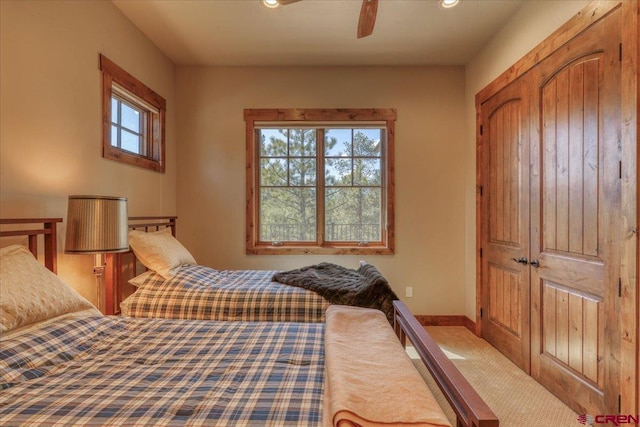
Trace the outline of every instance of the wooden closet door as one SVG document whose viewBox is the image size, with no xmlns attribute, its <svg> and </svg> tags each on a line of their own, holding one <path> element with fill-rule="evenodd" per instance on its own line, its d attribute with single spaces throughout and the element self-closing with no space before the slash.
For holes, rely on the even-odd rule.
<svg viewBox="0 0 640 427">
<path fill-rule="evenodd" d="M 531 303 L 531 375 L 580 414 L 615 414 L 618 410 L 619 370 L 619 238 L 616 227 L 620 211 L 620 137 L 621 125 L 620 102 L 620 7 L 539 64 L 530 74 L 535 93 L 532 104 L 531 187 Z"/>
<path fill-rule="evenodd" d="M 529 247 L 529 103 L 525 81 L 520 77 L 481 105 L 482 141 L 481 167 L 482 181 L 482 213 L 481 232 L 482 262 L 481 266 L 482 306 L 482 336 L 524 370 L 529 372 L 530 331 L 529 326 L 530 300 L 530 269 L 528 265 Z"/>
</svg>

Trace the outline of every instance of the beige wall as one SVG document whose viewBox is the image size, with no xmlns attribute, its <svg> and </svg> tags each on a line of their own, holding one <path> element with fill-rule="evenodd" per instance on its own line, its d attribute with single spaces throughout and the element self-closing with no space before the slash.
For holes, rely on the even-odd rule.
<svg viewBox="0 0 640 427">
<path fill-rule="evenodd" d="M 465 301 L 464 314 L 472 320 L 476 318 L 476 271 L 475 267 L 476 235 L 475 221 L 476 185 L 475 96 L 479 91 L 502 73 L 588 4 L 588 0 L 539 0 L 526 2 L 510 20 L 465 67 L 465 106 L 466 139 L 464 161 L 466 174 L 465 179 Z"/>
<path fill-rule="evenodd" d="M 0 191 L 0 217 L 66 217 L 67 196 L 71 194 L 92 194 L 126 196 L 129 200 L 129 213 L 135 215 L 176 213 L 175 99 L 175 66 L 109 1 L 4 1 L 0 3 Z M 160 174 L 101 159 L 101 76 L 98 66 L 98 53 L 104 54 L 167 99 L 167 173 Z M 95 303 L 95 280 L 92 274 L 93 256 L 61 256 L 59 260 L 59 276 Z M 65 223 L 59 226 L 58 250 L 63 251 Z"/>
<path fill-rule="evenodd" d="M 177 67 L 177 127 L 180 138 L 178 189 L 179 236 L 200 263 L 222 269 L 282 269 L 298 267 L 326 260 L 355 268 L 361 256 L 247 256 L 244 251 L 245 215 L 245 138 L 243 108 L 396 108 L 396 254 L 389 256 L 371 256 L 363 258 L 376 265 L 389 280 L 395 290 L 416 314 L 450 314 L 463 312 L 464 295 L 462 262 L 464 253 L 464 127 L 461 121 L 464 116 L 464 67 L 427 67 L 297 68 L 293 67 L 203 68 Z M 404 298 L 406 285 L 414 288 L 414 298 Z"/>
<path fill-rule="evenodd" d="M 65 216 L 68 194 L 98 194 L 127 196 L 131 215 L 180 214 L 180 237 L 201 263 L 220 268 L 292 268 L 326 259 L 353 267 L 361 257 L 251 256 L 244 255 L 244 108 L 307 107 L 390 107 L 398 109 L 396 159 L 396 218 L 397 254 L 365 258 L 379 267 L 415 314 L 464 314 L 475 319 L 475 94 L 589 2 L 585 1 L 529 1 L 466 67 L 272 68 L 177 68 L 108 1 L 1 1 L 0 6 L 0 216 Z M 167 99 L 167 173 L 159 174 L 105 160 L 100 157 L 100 76 L 97 57 L 100 51 Z M 59 275 L 91 300 L 95 300 L 90 256 L 60 256 Z M 404 298 L 404 287 L 414 287 L 414 298 Z M 63 249 L 65 224 L 61 224 L 59 246 Z"/>
</svg>

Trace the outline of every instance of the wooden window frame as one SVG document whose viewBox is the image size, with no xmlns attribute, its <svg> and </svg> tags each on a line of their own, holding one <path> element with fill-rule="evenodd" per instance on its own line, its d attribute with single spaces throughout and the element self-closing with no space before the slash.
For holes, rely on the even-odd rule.
<svg viewBox="0 0 640 427">
<path fill-rule="evenodd" d="M 117 148 L 120 148 L 122 144 L 122 134 L 125 132 L 138 136 L 138 150 L 137 154 L 144 156 L 147 152 L 147 143 L 146 145 L 148 131 L 147 129 L 147 110 L 140 108 L 134 103 L 130 101 L 126 98 L 117 94 L 112 94 L 111 101 L 112 110 L 111 125 L 111 146 L 114 147 L 113 142 L 113 128 L 116 127 L 118 129 Z M 138 120 L 139 131 L 137 132 L 123 125 L 122 120 L 122 106 L 126 106 L 133 110 L 138 112 L 140 116 Z M 119 120 L 113 120 L 113 101 L 116 100 L 118 104 L 118 109 Z"/>
<path fill-rule="evenodd" d="M 394 154 L 396 109 L 244 109 L 246 133 L 246 253 L 253 255 L 321 254 L 344 255 L 382 255 L 393 254 L 395 249 L 394 210 L 395 189 L 394 170 Z M 312 123 L 327 127 L 333 122 L 343 124 L 353 122 L 355 127 L 366 122 L 385 123 L 386 131 L 386 151 L 382 157 L 382 171 L 383 211 L 381 228 L 382 236 L 381 242 L 358 245 L 351 242 L 324 242 L 324 214 L 318 216 L 318 235 L 315 242 L 283 242 L 276 244 L 259 241 L 260 217 L 259 219 L 260 175 L 259 150 L 257 138 L 257 122 L 283 123 L 291 127 Z M 323 173 L 318 175 L 316 188 L 324 188 Z"/>
<path fill-rule="evenodd" d="M 100 55 L 100 68 L 103 82 L 102 101 L 103 130 L 102 134 L 102 156 L 107 159 L 118 161 L 126 164 L 163 173 L 165 172 L 165 127 L 166 105 L 165 99 L 103 55 Z M 111 129 L 112 123 L 111 100 L 114 95 L 144 112 L 144 125 L 141 130 L 144 137 L 144 154 L 137 154 L 111 145 Z"/>
</svg>

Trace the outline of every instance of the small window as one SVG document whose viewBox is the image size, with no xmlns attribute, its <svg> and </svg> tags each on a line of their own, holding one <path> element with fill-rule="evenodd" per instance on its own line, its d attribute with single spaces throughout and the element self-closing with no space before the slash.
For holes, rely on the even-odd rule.
<svg viewBox="0 0 640 427">
<path fill-rule="evenodd" d="M 164 99 L 104 56 L 100 55 L 100 66 L 103 76 L 103 157 L 136 166 L 164 173 L 165 168 L 164 153 L 164 136 L 166 103 Z"/>
<path fill-rule="evenodd" d="M 364 110 L 244 110 L 247 123 L 248 186 L 247 197 L 247 253 L 254 254 L 310 253 L 339 254 L 393 254 L 393 157 L 395 110 Z"/>
<path fill-rule="evenodd" d="M 139 155 L 146 156 L 145 141 L 145 133 L 146 111 L 133 104 L 126 101 L 116 95 L 112 95 L 111 100 L 111 106 L 112 110 L 111 117 L 111 146 Z"/>
</svg>

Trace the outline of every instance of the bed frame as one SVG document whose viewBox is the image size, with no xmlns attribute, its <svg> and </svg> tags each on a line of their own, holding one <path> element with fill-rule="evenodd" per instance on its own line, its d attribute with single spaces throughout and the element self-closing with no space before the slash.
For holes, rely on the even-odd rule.
<svg viewBox="0 0 640 427">
<path fill-rule="evenodd" d="M 394 330 L 403 346 L 406 345 L 407 339 L 411 342 L 437 383 L 457 417 L 456 427 L 499 427 L 499 420 L 492 411 L 420 324 L 403 302 L 394 301 Z M 51 271 L 56 272 L 57 237 L 56 230 L 57 223 L 62 222 L 61 218 L 31 218 L 27 219 L 0 219 L 0 225 L 27 225 L 39 224 L 38 229 L 22 229 L 0 230 L 0 237 L 27 236 L 30 251 L 37 256 L 38 250 L 37 235 L 44 235 L 44 263 Z M 143 229 L 147 231 L 154 231 L 170 226 L 175 236 L 175 224 L 177 217 L 131 217 L 129 229 Z M 107 258 L 107 272 L 122 272 L 122 260 L 126 254 L 110 254 Z M 111 295 L 111 303 L 114 303 L 113 294 L 108 292 L 107 297 Z M 118 280 L 110 283 L 119 284 Z M 136 264 L 135 257 L 132 262 Z"/>
<path fill-rule="evenodd" d="M 138 262 L 132 250 L 120 253 L 106 254 L 105 259 L 104 279 L 105 289 L 105 314 L 110 315 L 116 315 L 120 314 L 120 303 L 129 295 L 124 291 L 127 286 L 126 281 L 136 276 L 142 268 Z M 147 232 L 158 231 L 167 227 L 171 228 L 172 235 L 176 237 L 176 224 L 177 216 L 146 216 L 142 217 L 128 217 L 128 226 L 129 230 L 139 230 Z M 130 289 L 129 294 L 135 290 Z"/>
<path fill-rule="evenodd" d="M 44 235 L 44 265 L 53 272 L 57 274 L 57 223 L 62 222 L 62 218 L 20 218 L 18 219 L 0 219 L 0 225 L 12 225 L 19 226 L 39 224 L 39 228 L 3 230 L 0 230 L 0 237 L 14 237 L 23 236 L 27 237 L 29 250 L 37 257 L 38 255 L 38 235 Z"/>
<path fill-rule="evenodd" d="M 456 427 L 499 427 L 499 421 L 497 417 L 471 385 L 439 347 L 435 340 L 430 336 L 402 301 L 396 300 L 394 304 L 394 330 L 402 345 L 406 346 L 407 337 L 412 344 L 457 416 Z"/>
</svg>

